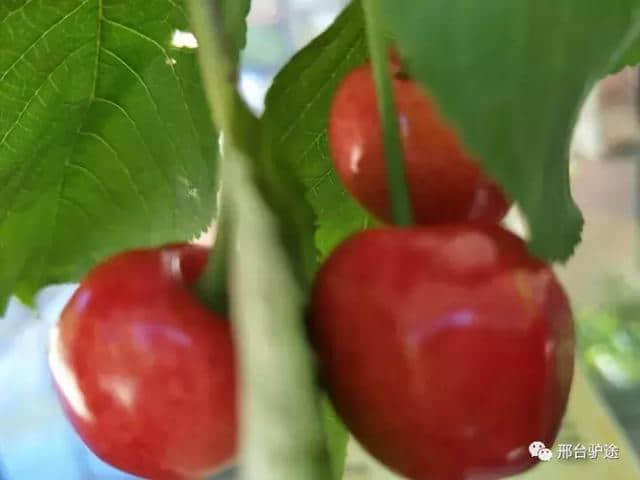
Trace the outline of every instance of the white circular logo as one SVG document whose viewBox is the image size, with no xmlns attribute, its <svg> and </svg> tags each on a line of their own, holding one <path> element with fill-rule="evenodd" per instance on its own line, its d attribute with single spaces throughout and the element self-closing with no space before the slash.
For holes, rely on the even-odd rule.
<svg viewBox="0 0 640 480">
<path fill-rule="evenodd" d="M 538 453 L 538 457 L 540 461 L 546 462 L 552 459 L 553 455 L 552 451 L 551 450 L 547 448 L 542 448 Z"/>
<path fill-rule="evenodd" d="M 546 448 L 545 444 L 539 441 L 535 441 L 530 444 L 529 449 L 529 450 L 531 457 L 538 457 L 541 450 Z"/>
<path fill-rule="evenodd" d="M 540 461 L 546 462 L 552 459 L 553 455 L 552 451 L 546 447 L 544 443 L 539 441 L 533 441 L 529 446 L 529 450 L 531 457 L 537 457 Z"/>
</svg>

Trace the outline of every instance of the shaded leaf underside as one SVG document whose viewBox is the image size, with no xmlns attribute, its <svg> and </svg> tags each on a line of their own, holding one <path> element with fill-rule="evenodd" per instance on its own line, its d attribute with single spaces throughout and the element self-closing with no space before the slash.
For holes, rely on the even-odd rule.
<svg viewBox="0 0 640 480">
<path fill-rule="evenodd" d="M 607 2 L 572 0 L 557 2 L 495 0 L 491 2 L 469 2 L 465 0 L 432 0 L 420 3 L 407 0 L 383 0 L 390 26 L 397 38 L 398 46 L 409 62 L 412 74 L 434 94 L 443 113 L 459 129 L 463 141 L 520 206 L 528 218 L 533 252 L 548 260 L 567 260 L 580 238 L 582 218 L 569 192 L 568 150 L 573 127 L 580 107 L 591 87 L 616 63 L 640 32 L 640 3 L 634 0 Z"/>
</svg>

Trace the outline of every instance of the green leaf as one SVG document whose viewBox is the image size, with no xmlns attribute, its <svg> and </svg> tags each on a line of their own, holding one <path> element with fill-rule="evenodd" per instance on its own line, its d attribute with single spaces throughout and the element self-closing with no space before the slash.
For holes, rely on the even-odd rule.
<svg viewBox="0 0 640 480">
<path fill-rule="evenodd" d="M 324 422 L 324 428 L 327 440 L 329 454 L 332 468 L 333 478 L 339 480 L 343 478 L 347 448 L 349 437 L 346 427 L 335 411 L 327 395 L 323 395 L 321 404 Z"/>
<path fill-rule="evenodd" d="M 0 301 L 14 291 L 28 297 L 43 284 L 76 279 L 103 256 L 131 247 L 188 239 L 205 229 L 213 214 L 215 201 L 214 172 L 217 144 L 201 88 L 194 50 L 172 46 L 175 30 L 186 30 L 187 22 L 181 2 L 174 0 L 119 1 L 115 0 L 20 0 L 0 3 Z"/>
<path fill-rule="evenodd" d="M 299 283 L 305 292 L 310 288 L 316 268 L 316 257 L 313 239 L 313 213 L 309 205 L 305 200 L 305 190 L 299 178 L 291 173 L 283 162 L 286 158 L 279 146 L 269 141 L 269 136 L 263 133 L 272 126 L 268 122 L 262 123 L 262 141 L 256 144 L 262 147 L 259 153 L 255 152 L 253 156 L 255 160 L 254 165 L 255 180 L 263 196 L 278 219 L 278 225 L 281 239 L 292 260 L 294 272 Z"/>
<path fill-rule="evenodd" d="M 618 52 L 637 31 L 640 12 L 640 2 L 629 0 L 606 2 L 587 0 L 542 1 L 538 0 L 498 0 L 479 2 L 464 0 L 432 0 L 425 2 L 402 0 L 382 0 L 386 11 L 386 17 L 412 74 L 423 83 L 435 97 L 444 115 L 458 127 L 464 142 L 520 205 L 529 220 L 531 235 L 531 247 L 534 253 L 551 260 L 564 260 L 570 255 L 579 240 L 583 221 L 569 191 L 568 148 L 573 126 L 582 102 L 593 83 L 605 73 Z"/>
<path fill-rule="evenodd" d="M 291 262 L 281 241 L 279 224 L 252 178 L 249 159 L 237 151 L 230 151 L 223 164 L 223 180 L 231 202 L 232 241 L 236 248 L 231 249 L 231 309 L 239 356 L 242 406 L 241 427 L 242 448 L 240 456 L 240 478 L 269 480 L 326 480 L 331 478 L 331 470 L 325 447 L 319 400 L 313 366 L 312 355 L 306 340 L 304 321 L 304 293 L 297 283 Z"/>
<path fill-rule="evenodd" d="M 247 29 L 246 18 L 249 12 L 251 4 L 251 0 L 221 0 L 222 6 L 222 14 L 224 19 L 225 31 L 229 34 L 234 52 L 239 52 L 245 47 L 246 43 Z"/>
<path fill-rule="evenodd" d="M 373 220 L 344 190 L 336 176 L 328 153 L 327 136 L 327 118 L 332 96 L 343 76 L 366 59 L 367 49 L 361 8 L 359 2 L 355 2 L 344 11 L 330 28 L 295 55 L 277 76 L 267 96 L 264 116 L 265 142 L 276 153 L 281 169 L 292 172 L 305 184 L 307 198 L 316 213 L 316 244 L 323 256 L 349 234 L 370 224 Z"/>
<path fill-rule="evenodd" d="M 640 65 L 640 21 L 636 21 L 636 26 L 630 33 L 627 38 L 626 44 L 623 48 L 619 49 L 618 55 L 613 60 L 613 66 L 610 68 L 608 73 L 615 73 L 626 67 Z"/>
</svg>

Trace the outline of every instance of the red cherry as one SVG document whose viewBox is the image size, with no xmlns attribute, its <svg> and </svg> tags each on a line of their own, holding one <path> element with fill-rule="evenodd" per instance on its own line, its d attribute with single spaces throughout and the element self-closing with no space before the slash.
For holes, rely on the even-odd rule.
<svg viewBox="0 0 640 480">
<path fill-rule="evenodd" d="M 163 248 L 132 251 L 112 257 L 89 273 L 64 309 L 59 323 L 52 331 L 50 347 L 50 365 L 55 385 L 65 413 L 80 436 L 96 455 L 116 467 L 140 476 L 157 480 L 202 477 L 234 460 L 236 441 L 235 378 L 233 349 L 229 322 L 203 306 L 188 288 L 203 271 L 208 253 L 205 248 L 191 245 L 171 245 Z"/>
<path fill-rule="evenodd" d="M 528 450 L 531 441 L 553 444 L 565 409 L 572 377 L 574 340 L 571 313 L 567 298 L 550 268 L 530 255 L 520 239 L 496 225 L 465 225 L 369 230 L 352 237 L 335 250 L 317 276 L 313 292 L 310 328 L 328 390 L 343 420 L 363 446 L 391 468 L 415 480 L 441 480 L 496 479 L 525 470 L 535 463 Z"/>
<path fill-rule="evenodd" d="M 397 60 L 392 57 L 393 89 L 405 159 L 407 180 L 415 221 L 420 224 L 446 223 L 468 221 L 499 222 L 508 209 L 509 204 L 499 187 L 483 173 L 478 163 L 464 151 L 454 130 L 446 124 L 423 89 L 399 71 Z M 336 171 L 348 190 L 368 209 L 384 220 L 391 221 L 390 205 L 384 149 L 371 64 L 366 64 L 353 71 L 344 78 L 333 99 L 329 117 L 329 146 Z"/>
</svg>

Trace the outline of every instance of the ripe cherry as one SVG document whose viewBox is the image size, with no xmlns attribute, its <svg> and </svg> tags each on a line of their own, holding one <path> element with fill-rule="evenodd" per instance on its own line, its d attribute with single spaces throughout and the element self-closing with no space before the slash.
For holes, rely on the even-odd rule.
<svg viewBox="0 0 640 480">
<path fill-rule="evenodd" d="M 99 457 L 116 467 L 139 476 L 156 480 L 203 477 L 233 461 L 236 444 L 235 372 L 230 326 L 226 320 L 205 308 L 188 288 L 203 270 L 209 253 L 205 248 L 191 245 L 171 245 L 162 248 L 132 251 L 112 257 L 89 273 L 64 309 L 59 323 L 52 331 L 50 347 L 50 365 L 55 385 L 65 413 L 82 439 Z"/>
<path fill-rule="evenodd" d="M 496 225 L 463 225 L 369 230 L 353 236 L 335 250 L 317 276 L 313 292 L 310 329 L 328 391 L 347 426 L 366 449 L 391 468 L 415 480 L 441 480 L 498 479 L 525 470 L 535 463 L 527 448 L 534 440 L 552 445 L 565 410 L 572 377 L 574 340 L 571 313 L 567 298 L 550 268 L 530 255 L 520 239 Z"/>
<path fill-rule="evenodd" d="M 440 115 L 424 90 L 400 71 L 397 58 L 392 57 L 393 76 L 392 83 L 404 154 L 408 187 L 416 224 L 426 224 L 476 221 L 499 222 L 508 209 L 509 203 L 498 186 L 484 174 L 479 165 L 463 148 L 455 132 Z M 328 130 L 330 151 L 336 171 L 348 190 L 368 209 L 383 220 L 391 221 L 390 205 L 383 140 L 376 98 L 376 91 L 371 66 L 368 62 L 346 76 L 335 93 L 330 110 Z"/>
</svg>

